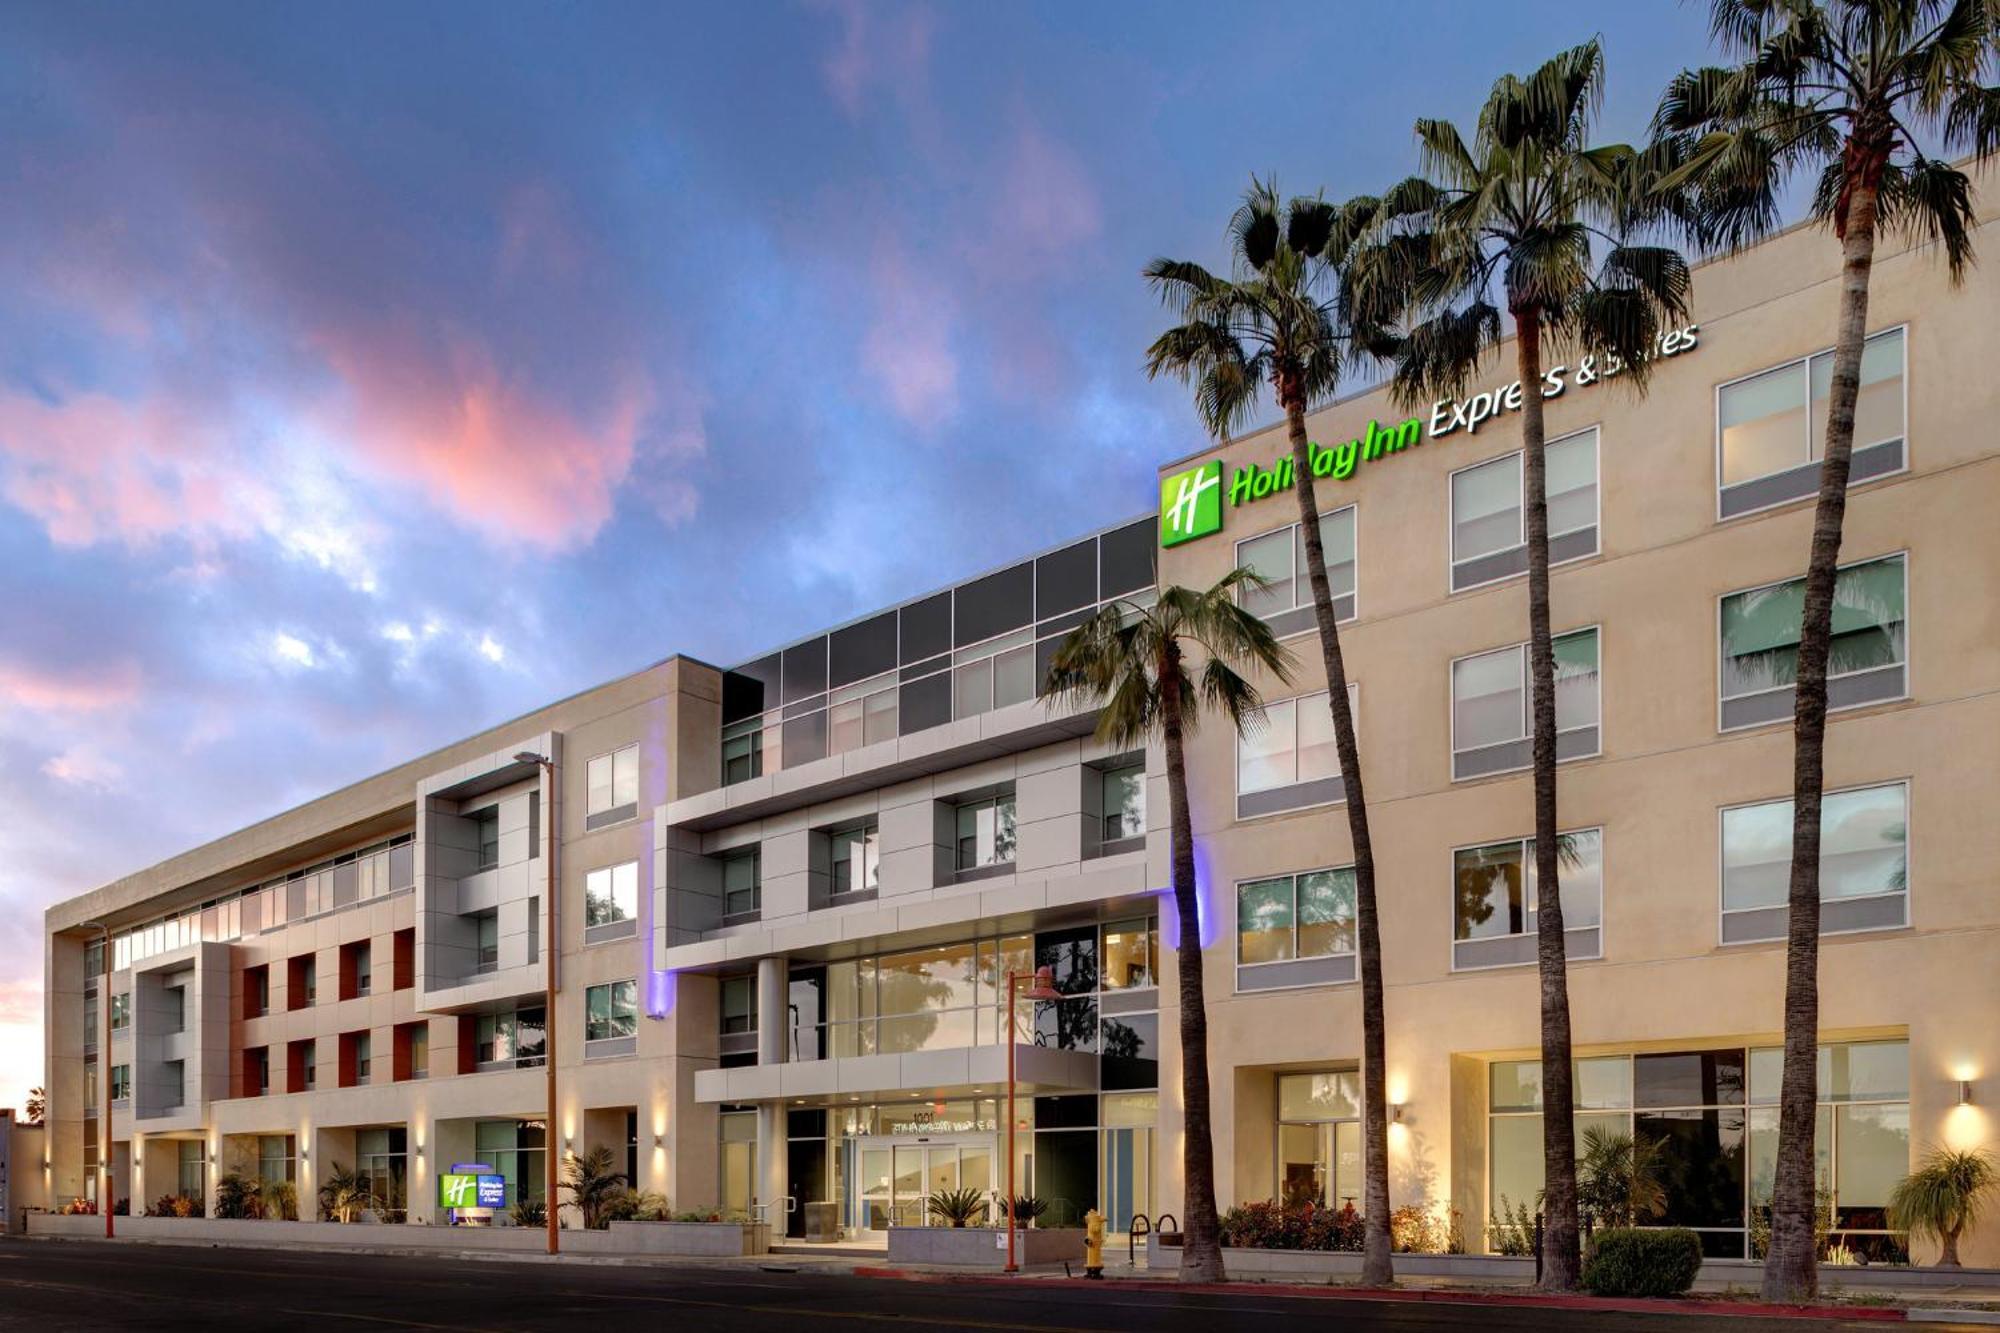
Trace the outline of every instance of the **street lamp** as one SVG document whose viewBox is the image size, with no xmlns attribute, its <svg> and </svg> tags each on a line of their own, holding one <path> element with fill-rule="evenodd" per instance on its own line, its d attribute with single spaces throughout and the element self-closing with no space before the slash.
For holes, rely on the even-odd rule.
<svg viewBox="0 0 2000 1333">
<path fill-rule="evenodd" d="M 1042 966 L 1030 974 L 1010 969 L 1007 976 L 1008 995 L 1007 1008 L 1008 1037 L 1007 1050 L 1007 1132 L 1006 1141 L 1007 1163 L 1007 1257 L 1004 1272 L 1017 1273 L 1016 1248 L 1018 1222 L 1016 1202 L 1017 1192 L 1015 1169 L 1016 1165 L 1017 1019 L 1017 984 L 1025 978 L 1031 981 L 1030 988 L 1020 997 L 1032 1000 L 1047 1000 L 1060 998 L 1053 984 L 1053 967 Z"/>
<path fill-rule="evenodd" d="M 104 1017 L 104 1033 L 100 1060 L 103 1078 L 101 1119 L 99 1211 L 103 1214 L 106 1239 L 114 1238 L 113 1201 L 112 1196 L 115 1192 L 112 1165 L 113 1148 L 112 1127 L 112 1002 L 113 956 L 108 924 L 94 919 L 81 923 L 81 927 L 95 927 L 99 932 L 103 969 L 103 984 L 100 998 Z"/>
<path fill-rule="evenodd" d="M 557 963 L 558 959 L 556 849 L 559 826 L 556 805 L 556 764 L 550 758 L 524 750 L 514 756 L 515 762 L 536 764 L 542 772 L 545 786 L 543 804 L 548 822 L 549 834 L 544 851 L 546 878 L 545 898 L 546 922 L 544 945 L 545 993 L 544 1048 L 547 1091 L 547 1116 L 544 1136 L 547 1254 L 556 1255 L 559 1251 L 559 1217 L 558 1166 L 555 1145 L 558 1112 L 556 1061 L 556 1029 Z"/>
</svg>

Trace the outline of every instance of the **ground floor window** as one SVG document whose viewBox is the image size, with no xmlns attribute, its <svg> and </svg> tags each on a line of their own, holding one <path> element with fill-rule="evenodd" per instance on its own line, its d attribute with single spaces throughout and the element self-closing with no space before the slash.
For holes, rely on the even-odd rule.
<svg viewBox="0 0 2000 1333">
<path fill-rule="evenodd" d="M 205 1194 L 205 1144 L 199 1140 L 182 1140 L 177 1143 L 177 1193 L 187 1198 L 202 1199 Z"/>
<path fill-rule="evenodd" d="M 725 1217 L 748 1216 L 755 1196 L 758 1114 L 754 1109 L 725 1110 L 719 1117 L 720 1138 L 719 1203 Z"/>
<path fill-rule="evenodd" d="M 1345 1070 L 1278 1075 L 1277 1197 L 1288 1207 L 1306 1204 L 1335 1208 L 1351 1205 L 1360 1210 L 1363 1202 L 1360 1125 L 1360 1079 L 1357 1071 Z"/>
<path fill-rule="evenodd" d="M 524 1200 L 541 1200 L 546 1198 L 545 1180 L 546 1128 L 542 1120 L 493 1120 L 475 1122 L 475 1157 L 505 1178 L 508 1206 Z"/>
<path fill-rule="evenodd" d="M 357 1130 L 356 1135 L 356 1172 L 360 1185 L 370 1200 L 369 1206 L 384 1222 L 401 1223 L 407 1218 L 407 1130 L 401 1126 Z"/>
<path fill-rule="evenodd" d="M 259 1180 L 268 1184 L 294 1181 L 296 1177 L 294 1138 L 288 1135 L 265 1135 L 257 1138 Z"/>
<path fill-rule="evenodd" d="M 1591 1057 L 1575 1061 L 1574 1086 L 1579 1153 L 1589 1128 L 1659 1144 L 1666 1208 L 1652 1223 L 1692 1227 L 1714 1257 L 1756 1257 L 1774 1178 L 1782 1055 L 1780 1048 L 1723 1048 Z M 1831 1211 L 1829 1245 L 1876 1260 L 1906 1257 L 1905 1239 L 1888 1231 L 1885 1211 L 1889 1192 L 1910 1166 L 1907 1044 L 1893 1040 L 1829 1044 L 1821 1047 L 1816 1148 L 1823 1205 Z M 1507 1234 L 1506 1220 L 1524 1205 L 1531 1211 L 1543 1181 L 1540 1062 L 1500 1061 L 1489 1069 L 1489 1248 L 1499 1248 Z"/>
</svg>

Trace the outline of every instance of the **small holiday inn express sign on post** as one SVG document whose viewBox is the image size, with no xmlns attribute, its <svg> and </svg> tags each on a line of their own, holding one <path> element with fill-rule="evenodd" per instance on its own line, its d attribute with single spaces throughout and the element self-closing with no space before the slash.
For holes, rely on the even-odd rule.
<svg viewBox="0 0 2000 1333">
<path fill-rule="evenodd" d="M 1287 452 L 1265 467 L 1253 463 L 1235 468 L 1225 482 L 1220 460 L 1205 462 L 1165 478 L 1161 483 L 1159 529 L 1161 547 L 1171 547 L 1221 530 L 1224 504 L 1232 508 L 1290 489 L 1295 482 L 1293 457 Z M 1521 408 L 1524 395 L 1519 381 L 1460 400 L 1445 399 L 1433 404 L 1428 420 L 1415 416 L 1387 425 L 1371 420 L 1362 436 L 1335 446 L 1307 445 L 1313 476 L 1341 481 L 1351 477 L 1359 465 L 1459 431 L 1474 435 L 1482 423 Z M 1574 367 L 1559 364 L 1545 372 L 1540 390 L 1544 401 L 1558 397 L 1571 387 L 1587 387 L 1623 372 L 1624 363 L 1606 353 L 1581 357 Z M 1656 342 L 1652 358 L 1672 357 L 1696 349 L 1699 326 L 1691 325 L 1663 333 Z"/>
</svg>

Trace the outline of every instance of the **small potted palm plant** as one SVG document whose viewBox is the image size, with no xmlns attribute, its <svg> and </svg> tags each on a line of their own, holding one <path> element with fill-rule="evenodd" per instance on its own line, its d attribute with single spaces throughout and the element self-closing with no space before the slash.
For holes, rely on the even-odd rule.
<svg viewBox="0 0 2000 1333">
<path fill-rule="evenodd" d="M 1890 1225 L 1915 1237 L 1934 1237 L 1942 1246 L 1937 1267 L 1960 1267 L 1957 1245 L 1961 1234 L 1975 1226 L 1993 1191 L 2000 1186 L 2000 1161 L 1984 1150 L 1962 1151 L 1936 1146 L 1923 1158 L 1916 1170 L 1897 1183 L 1887 1207 Z"/>
<path fill-rule="evenodd" d="M 966 1188 L 934 1192 L 926 1197 L 926 1211 L 955 1228 L 963 1228 L 972 1222 L 983 1218 L 987 1208 L 987 1192 L 977 1189 Z"/>
</svg>

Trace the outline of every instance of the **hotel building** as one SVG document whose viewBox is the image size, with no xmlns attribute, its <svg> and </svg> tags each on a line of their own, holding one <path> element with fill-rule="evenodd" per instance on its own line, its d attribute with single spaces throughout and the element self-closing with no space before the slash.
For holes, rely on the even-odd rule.
<svg viewBox="0 0 2000 1333">
<path fill-rule="evenodd" d="M 1348 833 L 1290 491 L 1276 428 L 1162 466 L 1168 517 L 1132 520 L 726 668 L 675 656 L 51 908 L 46 941 L 50 1196 L 93 1194 L 102 1062 L 111 1065 L 116 1195 L 210 1194 L 223 1171 L 294 1180 L 306 1209 L 328 1170 L 359 1170 L 386 1221 L 439 1222 L 436 1174 L 476 1160 L 507 1177 L 510 1197 L 540 1197 L 545 1153 L 609 1147 L 634 1184 L 683 1208 L 761 1209 L 793 1237 L 833 1225 L 860 1243 L 922 1219 L 926 1193 L 1006 1187 L 1007 975 L 1047 968 L 1054 994 L 1016 1005 L 1016 1177 L 1062 1221 L 1098 1206 L 1116 1229 L 1181 1206 L 1178 1023 L 1161 758 L 1097 742 L 1092 711 L 1052 708 L 1037 688 L 1060 637 L 1098 606 L 1252 565 L 1271 581 L 1253 603 L 1299 659 L 1293 684 L 1265 680 L 1266 725 L 1241 738 L 1211 721 L 1190 745 L 1221 1201 L 1360 1199 L 1358 996 Z M 1697 269 L 1691 316 L 1662 346 L 1647 388 L 1576 356 L 1547 402 L 1565 899 L 1580 1122 L 1664 1141 L 1668 1213 L 1720 1256 L 1743 1256 L 1774 1153 L 1789 831 L 1791 673 L 1837 302 L 1837 247 L 1815 229 Z M 1992 1143 L 1989 1105 L 2000 1096 L 2000 822 L 1992 819 L 2000 713 L 2000 471 L 1991 325 L 2000 273 L 1990 262 L 1953 290 L 1936 255 L 1888 245 L 1877 262 L 1835 626 L 1823 865 L 1821 1164 L 1841 1243 L 1887 1257 L 1886 1192 L 1929 1145 Z M 1519 429 L 1504 361 L 1459 404 L 1405 406 L 1366 392 L 1310 418 L 1328 462 L 1317 485 L 1367 778 L 1382 911 L 1393 1200 L 1457 1214 L 1467 1249 L 1500 1243 L 1488 1220 L 1540 1187 L 1539 1089 Z M 561 1105 L 546 1121 L 543 1063 L 553 1034 Z M 2000 1263 L 2000 1231 L 1971 1236 L 1967 1262 Z"/>
</svg>

